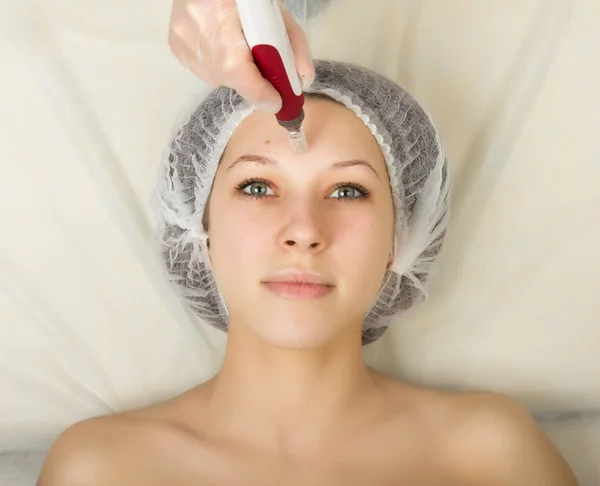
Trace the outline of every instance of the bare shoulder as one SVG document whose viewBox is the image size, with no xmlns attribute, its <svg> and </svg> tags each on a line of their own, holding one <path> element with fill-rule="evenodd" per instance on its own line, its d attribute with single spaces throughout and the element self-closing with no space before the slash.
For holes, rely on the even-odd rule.
<svg viewBox="0 0 600 486">
<path fill-rule="evenodd" d="M 50 449 L 38 480 L 37 486 L 43 486 L 89 484 L 121 484 L 119 477 L 110 477 L 113 471 L 123 469 L 118 465 L 123 457 L 122 451 L 128 449 L 128 445 L 135 434 L 133 429 L 144 430 L 136 422 L 121 416 L 108 416 L 85 420 L 73 425 L 63 432 Z"/>
<path fill-rule="evenodd" d="M 191 431 L 187 430 L 177 421 L 172 418 L 177 409 L 170 404 L 131 412 L 94 418 L 77 423 L 63 432 L 50 449 L 36 486 L 107 485 L 115 486 L 137 484 L 155 484 L 163 474 L 159 465 L 181 457 L 179 451 L 193 451 L 198 441 Z"/>
<path fill-rule="evenodd" d="M 408 416 L 418 438 L 415 442 L 422 445 L 428 470 L 436 469 L 441 481 L 450 484 L 449 478 L 453 478 L 455 484 L 462 486 L 577 486 L 577 481 L 569 465 L 527 410 L 516 401 L 503 394 L 488 392 L 454 392 L 389 382 L 394 396 L 399 398 L 401 415 Z"/>
<path fill-rule="evenodd" d="M 487 485 L 536 486 L 577 486 L 577 481 L 569 465 L 535 421 L 529 412 L 516 401 L 502 394 L 487 392 L 449 393 L 445 400 L 445 423 L 441 440 L 444 452 L 450 463 L 459 468 L 458 474 L 468 479 L 467 484 Z"/>
</svg>

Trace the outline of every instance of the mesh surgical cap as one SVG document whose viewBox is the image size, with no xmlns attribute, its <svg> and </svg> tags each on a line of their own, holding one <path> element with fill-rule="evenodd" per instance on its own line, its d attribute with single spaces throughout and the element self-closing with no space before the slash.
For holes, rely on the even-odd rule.
<svg viewBox="0 0 600 486">
<path fill-rule="evenodd" d="M 386 162 L 395 211 L 395 257 L 385 276 L 379 295 L 364 317 L 362 345 L 376 341 L 400 314 L 426 298 L 425 284 L 432 264 L 442 247 L 448 215 L 449 184 L 444 153 L 437 131 L 425 111 L 403 88 L 386 78 L 369 70 L 349 63 L 315 60 L 316 79 L 306 93 L 319 93 L 344 105 L 358 116 L 370 130 L 380 146 Z M 192 106 L 176 125 L 160 166 L 156 198 L 159 222 L 159 241 L 169 280 L 174 282 L 182 296 L 201 319 L 225 332 L 228 328 L 228 309 L 219 291 L 209 262 L 207 248 L 207 233 L 203 227 L 202 220 L 220 159 L 234 130 L 254 109 L 232 89 L 220 86 L 198 104 Z"/>
</svg>

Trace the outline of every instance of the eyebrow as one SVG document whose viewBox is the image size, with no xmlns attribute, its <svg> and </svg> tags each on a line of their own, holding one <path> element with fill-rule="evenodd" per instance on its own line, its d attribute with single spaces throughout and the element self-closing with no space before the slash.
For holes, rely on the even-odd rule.
<svg viewBox="0 0 600 486">
<path fill-rule="evenodd" d="M 244 162 L 253 162 L 265 165 L 277 166 L 277 160 L 268 157 L 257 155 L 242 155 L 235 160 L 226 170 L 228 171 L 238 164 Z M 360 159 L 351 159 L 349 160 L 337 161 L 330 166 L 330 168 L 343 168 L 361 165 L 366 167 L 372 170 L 379 179 L 379 174 L 373 166 L 367 161 Z"/>
</svg>

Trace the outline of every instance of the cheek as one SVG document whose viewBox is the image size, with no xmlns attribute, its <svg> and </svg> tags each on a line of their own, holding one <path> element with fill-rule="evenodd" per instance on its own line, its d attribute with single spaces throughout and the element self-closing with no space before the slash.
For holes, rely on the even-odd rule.
<svg viewBox="0 0 600 486">
<path fill-rule="evenodd" d="M 240 274 L 242 268 L 250 265 L 260 259 L 266 249 L 265 240 L 265 224 L 260 218 L 252 217 L 252 212 L 241 206 L 229 205 L 228 210 L 219 212 L 211 223 L 209 234 L 211 245 L 211 258 L 216 273 L 220 268 L 236 269 L 236 274 Z"/>
<path fill-rule="evenodd" d="M 337 237 L 344 254 L 352 263 L 349 267 L 357 272 L 380 273 L 387 263 L 392 246 L 393 238 L 393 222 L 392 215 L 379 212 L 366 211 L 363 213 L 358 211 L 351 215 L 351 220 L 345 221 L 338 221 Z"/>
</svg>

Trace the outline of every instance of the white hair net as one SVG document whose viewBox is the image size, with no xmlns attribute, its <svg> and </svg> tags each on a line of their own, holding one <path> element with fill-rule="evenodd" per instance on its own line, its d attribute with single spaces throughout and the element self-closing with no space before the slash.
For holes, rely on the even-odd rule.
<svg viewBox="0 0 600 486">
<path fill-rule="evenodd" d="M 378 339 L 396 316 L 426 298 L 425 284 L 433 261 L 441 250 L 448 214 L 449 182 L 444 153 L 437 131 L 421 106 L 399 85 L 372 71 L 349 63 L 315 60 L 316 78 L 308 93 L 319 93 L 340 102 L 356 114 L 372 132 L 382 150 L 387 166 L 395 212 L 396 244 L 395 258 L 384 279 L 379 295 L 364 318 L 362 343 L 367 344 Z M 156 190 L 161 251 L 169 278 L 199 317 L 225 332 L 228 327 L 228 309 L 219 291 L 209 262 L 207 250 L 207 233 L 202 224 L 203 216 L 220 159 L 233 132 L 242 120 L 255 110 L 234 91 L 222 86 L 211 93 L 178 123 L 160 166 L 158 186 Z"/>
<path fill-rule="evenodd" d="M 307 25 L 307 21 L 317 15 L 328 6 L 331 0 L 282 0 L 282 2 L 298 23 L 304 27 Z"/>
</svg>

